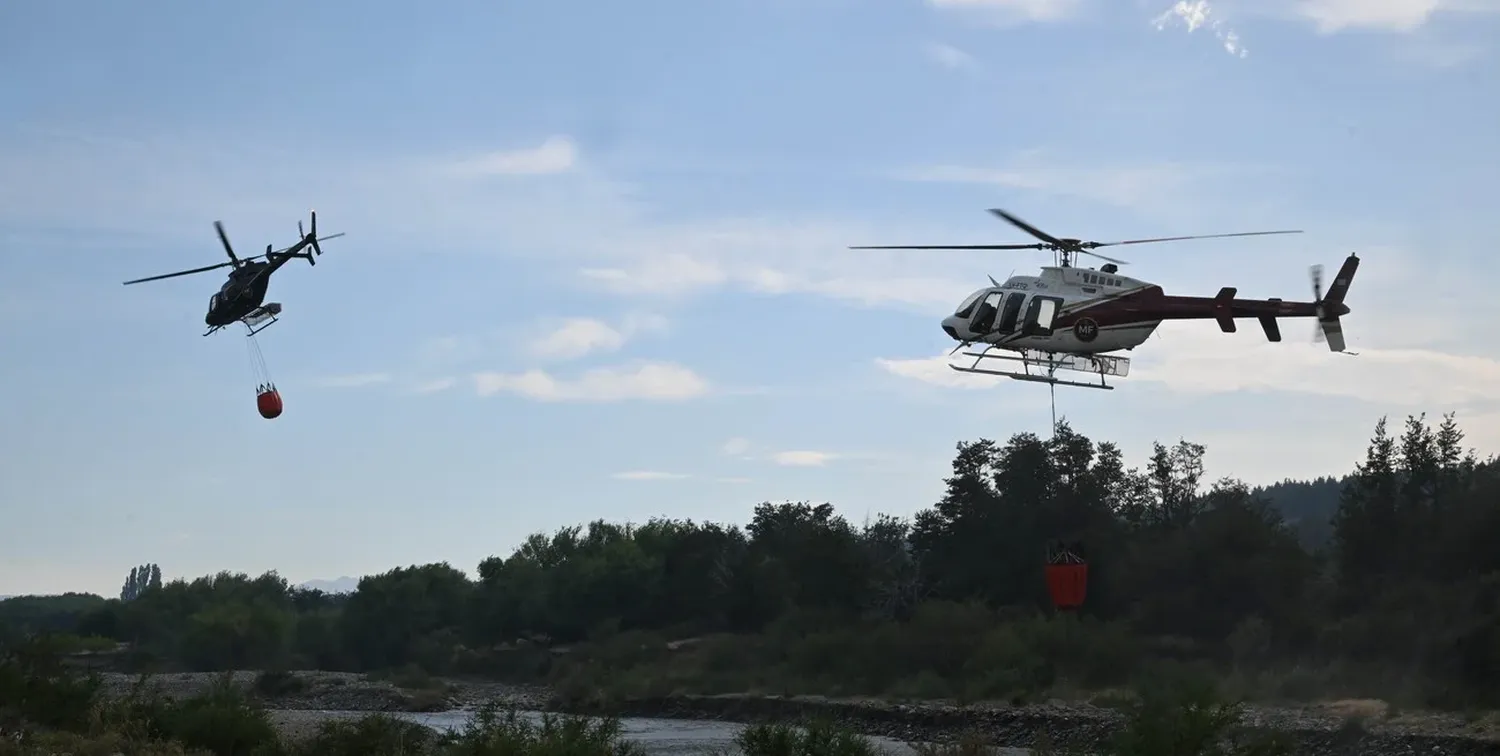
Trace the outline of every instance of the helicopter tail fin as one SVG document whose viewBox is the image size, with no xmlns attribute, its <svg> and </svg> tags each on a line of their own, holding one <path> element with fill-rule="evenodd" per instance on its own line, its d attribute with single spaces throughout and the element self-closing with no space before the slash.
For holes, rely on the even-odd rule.
<svg viewBox="0 0 1500 756">
<path fill-rule="evenodd" d="M 310 227 L 305 233 L 301 221 L 298 222 L 299 235 L 304 243 L 312 251 L 298 253 L 298 255 L 307 259 L 310 265 L 315 265 L 315 256 L 323 253 L 319 242 L 344 236 L 343 232 L 319 238 L 317 232 L 317 218 L 315 210 L 310 210 Z"/>
<path fill-rule="evenodd" d="M 1351 254 L 1344 263 L 1330 286 L 1326 296 L 1321 292 L 1322 266 L 1314 266 L 1311 272 L 1317 310 L 1317 329 L 1314 334 L 1315 341 L 1327 343 L 1331 351 L 1342 352 L 1346 350 L 1346 341 L 1343 332 L 1340 316 L 1349 312 L 1349 308 L 1343 303 L 1359 263 L 1359 259 L 1356 254 Z"/>
</svg>

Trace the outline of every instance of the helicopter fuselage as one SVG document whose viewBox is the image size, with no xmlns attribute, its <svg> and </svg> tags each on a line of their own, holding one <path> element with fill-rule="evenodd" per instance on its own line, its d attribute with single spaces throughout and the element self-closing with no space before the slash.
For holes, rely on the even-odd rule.
<svg viewBox="0 0 1500 756">
<path fill-rule="evenodd" d="M 231 272 L 220 290 L 212 295 L 204 323 L 211 327 L 227 326 L 248 316 L 262 305 L 266 296 L 273 264 L 247 261 Z"/>
<path fill-rule="evenodd" d="M 1113 264 L 1102 268 L 1046 267 L 1040 276 L 1014 276 L 1003 283 L 973 292 L 940 324 L 949 337 L 962 343 L 985 344 L 1016 351 L 1029 350 L 1059 354 L 1092 355 L 1132 349 L 1144 343 L 1164 320 L 1213 319 L 1227 332 L 1234 331 L 1234 319 L 1259 318 L 1269 340 L 1280 341 L 1277 317 L 1337 317 L 1350 311 L 1341 301 L 1328 304 L 1324 313 L 1318 302 L 1288 302 L 1277 299 L 1255 300 L 1235 298 L 1236 289 L 1225 286 L 1216 297 L 1167 296 L 1158 285 L 1121 276 Z"/>
</svg>

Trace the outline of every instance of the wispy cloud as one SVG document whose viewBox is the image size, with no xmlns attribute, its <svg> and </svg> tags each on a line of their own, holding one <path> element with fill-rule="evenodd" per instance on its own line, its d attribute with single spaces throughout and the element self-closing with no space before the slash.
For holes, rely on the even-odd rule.
<svg viewBox="0 0 1500 756">
<path fill-rule="evenodd" d="M 726 440 L 721 449 L 722 453 L 729 456 L 742 457 L 746 455 L 751 449 L 751 442 L 747 439 L 739 437 L 736 437 Z"/>
<path fill-rule="evenodd" d="M 362 387 L 386 383 L 392 379 L 388 373 L 363 373 L 361 374 L 353 374 L 328 376 L 317 379 L 314 384 L 326 388 L 351 388 Z"/>
<path fill-rule="evenodd" d="M 948 367 L 953 360 L 945 354 L 927 358 L 896 359 L 878 358 L 874 361 L 879 368 L 893 375 L 927 384 L 946 388 L 979 389 L 992 388 L 1011 379 L 961 372 Z"/>
<path fill-rule="evenodd" d="M 578 149 L 573 139 L 567 136 L 558 135 L 549 137 L 539 145 L 535 147 L 493 152 L 466 158 L 455 162 L 450 166 L 455 173 L 474 176 L 528 176 L 564 173 L 575 168 L 579 158 Z"/>
<path fill-rule="evenodd" d="M 656 481 L 679 480 L 687 479 L 692 476 L 686 474 L 657 471 L 639 470 L 641 471 L 628 471 L 611 474 L 612 479 L 627 481 Z"/>
<path fill-rule="evenodd" d="M 475 390 L 481 397 L 507 393 L 538 401 L 551 402 L 589 402 L 598 403 L 636 400 L 655 401 L 679 401 L 705 396 L 709 391 L 710 383 L 689 368 L 669 363 L 645 363 L 631 366 L 601 368 L 587 371 L 572 380 L 558 378 L 543 370 L 535 369 L 519 373 L 486 372 L 473 375 Z"/>
<path fill-rule="evenodd" d="M 841 456 L 830 452 L 810 450 L 791 450 L 778 452 L 771 455 L 771 459 L 774 463 L 782 466 L 801 467 L 822 467 Z"/>
<path fill-rule="evenodd" d="M 1296 14 L 1312 23 L 1319 33 L 1330 34 L 1344 31 L 1365 30 L 1405 33 L 1413 32 L 1429 23 L 1439 13 L 1500 13 L 1500 4 L 1492 0 L 1300 0 L 1295 6 Z"/>
<path fill-rule="evenodd" d="M 928 4 L 936 9 L 963 12 L 979 20 L 997 24 L 1010 24 L 1022 22 L 1055 22 L 1073 18 L 1083 7 L 1083 0 L 928 0 Z"/>
<path fill-rule="evenodd" d="M 961 71 L 977 71 L 979 67 L 978 61 L 970 54 L 956 47 L 947 44 L 933 42 L 924 46 L 924 51 L 930 59 L 946 69 Z"/>
<path fill-rule="evenodd" d="M 1129 381 L 1158 381 L 1177 391 L 1210 394 L 1250 391 L 1286 391 L 1353 398 L 1392 407 L 1463 406 L 1496 401 L 1495 386 L 1500 385 L 1500 360 L 1414 348 L 1387 348 L 1359 346 L 1350 335 L 1354 355 L 1331 353 L 1325 347 L 1294 341 L 1297 330 L 1289 322 L 1282 327 L 1289 341 L 1269 344 L 1256 330 L 1235 335 L 1222 334 L 1215 329 L 1192 328 L 1184 324 L 1165 324 L 1159 346 L 1140 354 L 1132 366 Z M 1359 322 L 1351 317 L 1346 321 L 1346 334 Z"/>
<path fill-rule="evenodd" d="M 1257 170 L 1248 166 L 1190 164 L 1178 162 L 1169 162 L 1105 165 L 1072 165 L 1048 158 L 1038 150 L 1017 156 L 1005 166 L 989 167 L 947 164 L 916 167 L 895 172 L 894 178 L 911 181 L 977 184 L 984 184 L 1088 200 L 1136 210 L 1178 206 L 1196 192 L 1200 192 L 1205 181 Z"/>
<path fill-rule="evenodd" d="M 1175 391 L 1198 394 L 1228 394 L 1250 391 L 1280 391 L 1357 399 L 1389 407 L 1463 407 L 1496 403 L 1494 386 L 1500 385 L 1500 360 L 1414 348 L 1367 348 L 1350 345 L 1355 354 L 1334 354 L 1321 345 L 1295 342 L 1298 330 L 1289 319 L 1282 327 L 1287 340 L 1280 343 L 1267 343 L 1257 330 L 1228 335 L 1202 323 L 1167 324 L 1158 332 L 1165 335 L 1133 354 L 1130 377 L 1110 381 L 1123 389 L 1140 382 L 1163 383 Z M 988 389 L 1010 382 L 1007 378 L 965 374 L 947 367 L 951 359 L 945 355 L 926 359 L 876 359 L 877 366 L 891 374 L 937 387 L 961 389 Z"/>
<path fill-rule="evenodd" d="M 442 378 L 427 381 L 419 384 L 414 388 L 415 392 L 421 394 L 427 394 L 443 392 L 453 387 L 458 383 L 454 378 Z"/>
<path fill-rule="evenodd" d="M 660 300 L 729 287 L 772 295 L 807 294 L 858 305 L 924 311 L 947 306 L 985 274 L 982 258 L 952 260 L 936 271 L 923 253 L 848 251 L 845 246 L 889 239 L 935 237 L 948 230 L 936 224 L 885 218 L 869 221 L 788 221 L 773 217 L 736 217 L 664 222 L 639 205 L 633 188 L 582 162 L 567 174 L 542 181 L 475 181 L 453 172 L 454 164 L 513 165 L 477 149 L 473 158 L 414 156 L 375 159 L 335 153 L 308 155 L 295 148 L 248 147 L 229 152 L 186 134 L 113 139 L 32 136 L 0 142 L 0 174 L 37 176 L 25 189 L 0 183 L 0 221 L 19 220 L 22 226 L 80 222 L 66 207 L 93 207 L 84 222 L 114 233 L 128 231 L 201 243 L 209 233 L 182 221 L 216 217 L 227 203 L 236 207 L 235 238 L 264 239 L 255 222 L 278 224 L 306 212 L 301 197 L 319 197 L 320 221 L 357 231 L 373 245 L 395 248 L 420 239 L 424 249 L 530 258 L 580 270 L 582 283 L 622 295 Z M 1130 205 L 1152 196 L 1175 208 L 1186 194 L 1206 195 L 1192 170 L 1179 166 L 1143 166 L 1108 170 L 1059 168 L 1033 152 L 1000 169 L 941 167 L 914 172 L 911 179 L 995 183 L 1056 194 L 1091 195 Z M 475 346 L 455 339 L 438 364 L 427 365 L 427 374 L 456 375 L 465 372 Z M 298 185 L 299 197 L 287 197 L 285 186 Z"/>
<path fill-rule="evenodd" d="M 728 484 L 746 484 L 752 482 L 750 478 L 744 477 L 722 477 L 716 478 L 717 482 Z"/>
<path fill-rule="evenodd" d="M 528 348 L 532 355 L 544 359 L 576 359 L 595 352 L 610 352 L 619 350 L 632 338 L 638 334 L 663 330 L 667 325 L 666 318 L 654 315 L 633 315 L 625 318 L 617 325 L 612 325 L 601 320 L 592 318 L 574 318 L 566 319 L 550 331 L 534 339 Z"/>
<path fill-rule="evenodd" d="M 1210 32 L 1219 42 L 1226 52 L 1237 57 L 1244 58 L 1248 56 L 1248 51 L 1244 48 L 1236 31 L 1226 25 L 1222 19 L 1218 18 L 1207 0 L 1179 0 L 1169 9 L 1153 20 L 1153 24 L 1158 31 L 1175 26 L 1184 27 L 1189 34 L 1204 28 Z"/>
</svg>

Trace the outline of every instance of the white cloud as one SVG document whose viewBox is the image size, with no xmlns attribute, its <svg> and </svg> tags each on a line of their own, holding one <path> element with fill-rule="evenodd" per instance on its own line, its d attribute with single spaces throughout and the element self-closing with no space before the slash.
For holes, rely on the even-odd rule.
<svg viewBox="0 0 1500 756">
<path fill-rule="evenodd" d="M 730 286 L 767 295 L 806 294 L 855 304 L 928 312 L 950 306 L 988 273 L 984 256 L 949 258 L 936 270 L 928 252 L 847 251 L 846 245 L 905 239 L 941 238 L 948 227 L 887 216 L 870 221 L 789 222 L 774 218 L 739 217 L 668 223 L 652 219 L 634 198 L 633 188 L 604 176 L 586 164 L 553 182 L 474 182 L 454 173 L 451 157 L 401 157 L 382 160 L 256 147 L 228 151 L 186 134 L 103 140 L 29 134 L 0 149 L 0 175 L 40 176 L 23 190 L 0 182 L 0 222 L 18 218 L 25 224 L 76 224 L 80 217 L 97 231 L 202 243 L 207 233 L 184 222 L 221 214 L 226 203 L 237 208 L 230 233 L 263 244 L 257 222 L 277 230 L 306 211 L 301 197 L 320 197 L 320 219 L 391 249 L 418 242 L 435 253 L 481 253 L 538 259 L 581 269 L 586 282 L 617 294 L 654 299 Z M 1035 155 L 1011 169 L 1044 176 L 1000 177 L 1016 184 L 1070 194 L 1079 181 L 1118 200 L 1156 194 L 1164 205 L 1177 206 L 1178 198 L 1164 193 L 1160 175 L 1147 182 L 1143 167 L 1134 181 L 1075 169 L 1051 171 Z M 474 345 L 454 344 L 435 352 L 421 369 L 428 374 L 453 375 L 468 372 Z M 929 179 L 976 181 L 973 175 L 938 176 Z M 284 186 L 298 184 L 300 196 L 288 197 Z M 463 163 L 492 164 L 498 161 L 481 156 Z M 1205 194 L 1197 184 L 1176 194 Z M 91 207 L 85 217 L 62 208 Z M 318 170 L 292 169 L 312 162 Z"/>
<path fill-rule="evenodd" d="M 1206 29 L 1214 35 L 1226 52 L 1237 57 L 1244 58 L 1248 56 L 1248 52 L 1241 43 L 1238 33 L 1214 15 L 1214 11 L 1207 0 L 1180 0 L 1154 20 L 1153 24 L 1157 30 L 1165 30 L 1168 26 L 1179 25 L 1184 26 L 1189 34 L 1201 29 Z"/>
<path fill-rule="evenodd" d="M 973 71 L 979 68 L 978 61 L 970 54 L 956 47 L 941 43 L 930 43 L 923 48 L 931 60 L 944 67 L 952 70 Z"/>
<path fill-rule="evenodd" d="M 928 4 L 938 9 L 967 12 L 996 23 L 1010 23 L 1022 21 L 1039 22 L 1054 22 L 1072 18 L 1083 6 L 1082 0 L 928 0 Z"/>
<path fill-rule="evenodd" d="M 1157 332 L 1162 335 L 1127 356 L 1132 359 L 1129 377 L 1108 379 L 1111 384 L 1126 391 L 1133 382 L 1159 382 L 1177 391 L 1201 394 L 1227 394 L 1246 391 L 1283 391 L 1351 398 L 1395 407 L 1445 407 L 1476 406 L 1497 400 L 1494 387 L 1500 384 L 1500 360 L 1417 348 L 1373 348 L 1351 345 L 1352 354 L 1334 354 L 1287 318 L 1282 325 L 1284 342 L 1266 343 L 1257 326 L 1224 335 L 1211 323 L 1167 323 Z M 968 374 L 950 369 L 948 355 L 917 359 L 876 359 L 877 366 L 894 375 L 943 388 L 984 389 L 1010 382 L 1009 378 Z M 1346 333 L 1353 322 L 1346 319 Z"/>
<path fill-rule="evenodd" d="M 1398 34 L 1410 34 L 1431 26 L 1433 21 L 1442 15 L 1481 14 L 1500 13 L 1500 0 L 1213 0 L 1216 11 L 1232 8 L 1237 15 L 1260 15 L 1311 24 L 1319 34 L 1332 34 L 1355 31 L 1371 31 Z"/>
<path fill-rule="evenodd" d="M 553 330 L 533 340 L 529 350 L 534 356 L 545 359 L 574 359 L 596 352 L 618 350 L 633 337 L 639 333 L 664 329 L 668 323 L 663 317 L 651 315 L 634 315 L 626 318 L 616 327 L 601 320 L 590 318 L 573 318 L 565 320 Z"/>
<path fill-rule="evenodd" d="M 1495 401 L 1495 386 L 1500 385 L 1500 360 L 1481 356 L 1468 356 L 1416 348 L 1381 348 L 1350 344 L 1356 355 L 1331 353 L 1325 346 L 1298 340 L 1299 330 L 1289 321 L 1283 324 L 1284 342 L 1267 343 L 1257 327 L 1234 334 L 1222 334 L 1210 324 L 1166 324 L 1160 331 L 1162 339 L 1153 343 L 1150 351 L 1139 350 L 1127 381 L 1158 381 L 1178 391 L 1209 394 L 1249 391 L 1287 391 L 1353 398 L 1392 407 L 1444 407 L 1471 406 Z M 1359 320 L 1346 319 L 1346 333 Z"/>
<path fill-rule="evenodd" d="M 416 393 L 423 394 L 437 393 L 445 391 L 456 385 L 456 380 L 452 378 L 444 378 L 428 381 L 420 384 L 414 389 Z"/>
<path fill-rule="evenodd" d="M 882 369 L 894 375 L 928 384 L 947 388 L 980 389 L 992 388 L 1012 379 L 1001 377 L 960 372 L 949 367 L 952 359 L 946 353 L 935 357 L 910 359 L 892 359 L 878 358 L 874 361 Z"/>
<path fill-rule="evenodd" d="M 794 450 L 774 453 L 771 458 L 777 465 L 799 467 L 819 467 L 824 466 L 829 462 L 837 459 L 840 455 L 828 452 L 808 450 Z"/>
<path fill-rule="evenodd" d="M 729 285 L 762 294 L 811 294 L 858 304 L 903 307 L 923 311 L 950 306 L 973 288 L 974 278 L 983 281 L 982 258 L 966 258 L 944 265 L 945 276 L 932 276 L 930 254 L 846 250 L 846 246 L 881 237 L 864 227 L 837 227 L 817 225 L 786 226 L 771 222 L 737 220 L 699 224 L 659 230 L 643 238 L 616 237 L 611 248 L 626 259 L 614 266 L 582 269 L 583 279 L 615 294 L 655 298 L 686 295 Z M 942 229 L 918 229 L 910 234 L 937 233 Z M 974 271 L 971 279 L 957 277 L 968 269 Z"/>
<path fill-rule="evenodd" d="M 355 388 L 385 383 L 391 381 L 391 375 L 384 373 L 365 373 L 363 374 L 354 374 L 329 376 L 318 379 L 316 385 L 327 388 Z"/>
<path fill-rule="evenodd" d="M 725 284 L 729 279 L 729 274 L 718 266 L 684 254 L 670 253 L 663 255 L 649 257 L 630 270 L 618 268 L 588 268 L 579 272 L 586 278 L 598 282 L 619 293 L 652 295 L 663 294 L 668 295 Z"/>
<path fill-rule="evenodd" d="M 902 180 L 950 183 L 985 184 L 1089 200 L 1131 209 L 1148 209 L 1180 205 L 1184 197 L 1195 194 L 1201 182 L 1209 177 L 1250 169 L 1240 166 L 1195 166 L 1166 162 L 1151 164 L 1105 166 L 1070 166 L 1041 159 L 1038 152 L 1020 157 L 1007 166 L 994 168 L 952 165 L 934 165 L 896 172 L 895 177 Z"/>
<path fill-rule="evenodd" d="M 630 471 L 614 473 L 610 476 L 616 480 L 635 481 L 648 481 L 681 480 L 691 477 L 685 474 L 656 471 L 643 471 Z"/>
<path fill-rule="evenodd" d="M 742 456 L 748 453 L 751 447 L 751 442 L 747 439 L 739 437 L 735 437 L 727 440 L 722 447 L 722 451 L 725 455 L 734 456 Z"/>
<path fill-rule="evenodd" d="M 1343 31 L 1360 29 L 1397 32 L 1411 32 L 1427 24 L 1434 14 L 1443 11 L 1496 11 L 1495 5 L 1486 2 L 1439 0 L 1301 0 L 1295 9 L 1299 16 L 1313 23 L 1320 33 L 1328 34 Z"/>
<path fill-rule="evenodd" d="M 709 393 L 709 383 L 690 369 L 670 363 L 645 363 L 627 367 L 613 367 L 590 370 L 571 380 L 559 379 L 545 371 L 534 369 L 519 373 L 492 372 L 475 374 L 473 378 L 477 393 L 481 396 L 510 393 L 534 400 L 548 402 L 612 402 L 636 400 L 657 401 L 678 401 L 700 397 Z"/>
<path fill-rule="evenodd" d="M 458 174 L 479 176 L 513 176 L 546 175 L 568 172 L 576 167 L 578 160 L 578 150 L 573 140 L 566 136 L 550 136 L 537 147 L 487 153 L 455 162 L 451 167 Z"/>
</svg>

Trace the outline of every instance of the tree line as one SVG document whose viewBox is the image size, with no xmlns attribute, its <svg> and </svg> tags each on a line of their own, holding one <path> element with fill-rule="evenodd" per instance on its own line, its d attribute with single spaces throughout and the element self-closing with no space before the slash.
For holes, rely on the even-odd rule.
<svg viewBox="0 0 1500 756">
<path fill-rule="evenodd" d="M 835 692 L 996 695 L 1062 684 L 1119 685 L 1166 664 L 1197 665 L 1269 694 L 1296 697 L 1335 689 L 1390 695 L 1392 686 L 1429 704 L 1469 703 L 1500 692 L 1500 481 L 1500 464 L 1463 448 L 1463 433 L 1451 414 L 1438 423 L 1410 416 L 1397 434 L 1381 419 L 1365 454 L 1347 477 L 1254 490 L 1238 480 L 1204 481 L 1205 447 L 1196 443 L 1156 444 L 1144 467 L 1128 467 L 1116 444 L 1090 440 L 1061 422 L 1050 439 L 1028 433 L 959 443 L 943 498 L 909 518 L 884 515 L 855 524 L 827 503 L 759 503 L 745 525 L 663 519 L 632 525 L 600 521 L 530 536 L 508 556 L 484 559 L 474 580 L 447 563 L 407 566 L 362 578 L 353 594 L 333 595 L 291 586 L 275 572 L 256 577 L 228 573 L 163 583 L 154 564 L 136 570 L 120 600 L 78 596 L 0 601 L 0 621 L 128 643 L 136 663 L 201 670 L 290 667 L 369 671 L 414 666 L 433 673 L 572 679 L 586 666 L 593 680 L 652 664 L 651 685 L 725 688 L 774 685 Z M 1045 546 L 1058 540 L 1083 543 L 1090 566 L 1089 600 L 1077 616 L 1053 617 L 1043 578 Z M 633 649 L 698 638 L 692 667 Z M 1319 518 L 1309 490 L 1338 498 Z M 1299 512 L 1295 528 L 1273 501 L 1278 495 Z"/>
</svg>

